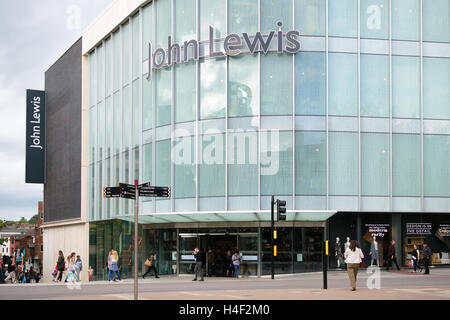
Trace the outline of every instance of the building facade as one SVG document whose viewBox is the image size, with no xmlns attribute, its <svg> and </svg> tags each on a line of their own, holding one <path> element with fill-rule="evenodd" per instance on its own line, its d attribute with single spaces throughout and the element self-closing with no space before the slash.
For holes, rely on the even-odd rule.
<svg viewBox="0 0 450 320">
<path fill-rule="evenodd" d="M 140 267 L 151 251 L 157 251 L 160 274 L 192 274 L 192 250 L 199 246 L 207 252 L 207 274 L 221 276 L 224 272 L 224 255 L 227 250 L 239 249 L 244 255 L 244 274 L 261 275 L 270 274 L 270 196 L 287 201 L 287 221 L 278 223 L 276 273 L 290 273 L 321 270 L 322 240 L 330 239 L 338 259 L 331 258 L 331 266 L 340 267 L 347 238 L 359 240 L 367 257 L 366 264 L 384 265 L 389 241 L 396 240 L 398 258 L 405 265 L 412 245 L 430 242 L 434 252 L 433 264 L 447 264 L 450 240 L 447 228 L 450 222 L 450 8 L 447 0 L 136 0 L 115 2 L 85 30 L 82 37 L 81 214 L 84 231 L 89 227 L 89 265 L 93 265 L 96 279 L 105 279 L 107 252 L 113 248 L 119 251 L 123 275 L 131 275 L 133 268 L 133 202 L 129 199 L 103 199 L 103 188 L 121 183 L 150 182 L 155 186 L 171 186 L 171 199 L 141 198 L 139 221 Z"/>
</svg>

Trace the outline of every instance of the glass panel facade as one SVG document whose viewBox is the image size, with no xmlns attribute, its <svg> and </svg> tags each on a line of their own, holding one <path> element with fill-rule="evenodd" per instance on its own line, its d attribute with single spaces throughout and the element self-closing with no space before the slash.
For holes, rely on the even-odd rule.
<svg viewBox="0 0 450 320">
<path fill-rule="evenodd" d="M 326 0 L 295 0 L 295 29 L 299 31 L 301 35 L 321 36 L 325 35 L 326 5 Z"/>
<path fill-rule="evenodd" d="M 277 23 L 282 21 L 283 25 L 283 30 L 292 30 L 292 0 L 266 0 L 261 2 L 261 33 L 266 34 L 274 30 L 278 30 Z"/>
<path fill-rule="evenodd" d="M 142 55 L 144 61 L 148 59 L 149 58 L 148 43 L 149 41 L 153 43 L 153 29 L 153 2 L 151 2 L 143 8 L 143 15 L 142 22 L 143 26 L 142 30 L 143 44 L 143 51 Z M 186 1 L 181 1 L 184 2 L 188 2 Z"/>
<path fill-rule="evenodd" d="M 156 169 L 155 173 L 156 178 L 154 179 L 157 186 L 171 186 L 171 140 L 165 140 L 156 142 L 156 152 L 155 157 Z"/>
<path fill-rule="evenodd" d="M 296 132 L 295 146 L 296 150 L 295 159 L 296 181 L 296 195 L 326 195 L 326 137 L 325 132 Z"/>
<path fill-rule="evenodd" d="M 202 157 L 201 162 L 198 167 L 199 169 L 199 197 L 216 197 L 225 195 L 225 136 L 222 134 L 217 134 L 215 135 L 208 135 L 201 137 L 201 151 L 200 156 Z"/>
<path fill-rule="evenodd" d="M 423 62 L 424 78 L 424 118 L 431 119 L 443 119 L 450 120 L 450 59 L 430 58 L 424 58 Z"/>
<path fill-rule="evenodd" d="M 362 54 L 361 57 L 361 104 L 360 109 L 361 116 L 376 117 L 389 117 L 389 102 L 390 98 L 389 93 L 389 60 L 388 56 L 378 55 L 368 55 Z"/>
<path fill-rule="evenodd" d="M 228 96 L 229 106 L 228 115 L 229 117 L 258 115 L 258 60 L 256 57 L 249 55 L 243 55 L 235 57 L 229 59 L 229 73 Z"/>
<path fill-rule="evenodd" d="M 163 126 L 171 124 L 171 115 L 172 93 L 172 82 L 171 84 L 172 72 L 169 70 L 162 69 L 157 71 L 154 75 L 156 82 L 156 89 L 155 93 L 156 97 L 156 126 Z"/>
<path fill-rule="evenodd" d="M 124 86 L 131 82 L 131 54 L 130 50 L 131 46 L 131 30 L 130 23 L 128 22 L 123 25 L 121 30 L 122 40 L 122 85 Z"/>
<path fill-rule="evenodd" d="M 250 34 L 255 34 L 258 30 L 258 0 L 228 0 L 229 20 L 229 33 L 236 33 L 238 34 L 246 32 Z"/>
<path fill-rule="evenodd" d="M 143 173 L 142 177 L 143 181 L 152 181 L 152 165 L 153 161 L 152 154 L 152 144 L 147 144 L 143 146 Z"/>
<path fill-rule="evenodd" d="M 261 115 L 292 115 L 292 90 L 293 86 L 291 74 L 292 74 L 292 57 L 288 55 L 268 54 L 261 61 Z"/>
<path fill-rule="evenodd" d="M 175 188 L 174 192 L 175 198 L 195 198 L 196 194 L 196 177 L 195 154 L 195 142 L 194 137 L 176 138 L 173 149 L 175 182 Z"/>
<path fill-rule="evenodd" d="M 450 2 L 447 0 L 423 0 L 423 41 L 444 42 L 450 42 Z"/>
<path fill-rule="evenodd" d="M 292 149 L 293 145 L 292 141 L 293 137 L 291 132 L 268 132 L 262 134 L 261 141 L 261 194 L 266 196 L 275 195 L 291 195 L 293 191 L 292 189 L 293 181 L 292 173 L 293 171 L 293 158 Z"/>
<path fill-rule="evenodd" d="M 204 60 L 200 62 L 200 119 L 217 118 L 221 118 L 225 117 L 226 109 L 226 64 L 224 59 L 217 60 Z"/>
<path fill-rule="evenodd" d="M 345 195 L 358 195 L 358 136 L 356 133 L 336 132 L 329 132 L 329 191 L 330 195 L 344 196 Z"/>
<path fill-rule="evenodd" d="M 395 40 L 409 40 L 418 41 L 420 38 L 420 0 L 392 0 L 392 38 Z"/>
<path fill-rule="evenodd" d="M 357 11 L 358 5 L 357 0 L 328 0 L 328 4 L 329 12 L 328 16 L 329 30 L 329 36 L 346 37 L 357 37 L 357 21 L 358 23 L 357 15 Z"/>
<path fill-rule="evenodd" d="M 421 186 L 420 143 L 420 135 L 393 134 L 393 154 L 392 158 L 393 162 L 393 196 L 416 197 L 420 196 L 421 192 Z"/>
<path fill-rule="evenodd" d="M 361 38 L 388 39 L 389 23 L 389 0 L 360 0 L 360 12 L 361 34 Z"/>
<path fill-rule="evenodd" d="M 181 122 L 192 121 L 196 120 L 197 100 L 196 63 L 189 63 L 188 64 L 178 65 L 175 68 L 175 88 L 176 86 L 175 95 L 175 122 Z"/>
<path fill-rule="evenodd" d="M 214 29 L 214 39 L 224 38 L 226 34 L 226 22 L 224 12 L 226 12 L 226 2 L 222 0 L 199 0 L 200 28 L 200 40 L 209 40 L 209 26 L 212 26 Z"/>
<path fill-rule="evenodd" d="M 389 196 L 389 183 L 390 185 L 389 176 L 390 158 L 389 154 L 390 140 L 388 134 L 383 134 L 361 133 L 361 193 L 365 196 Z"/>
<path fill-rule="evenodd" d="M 175 39 L 177 43 L 184 43 L 184 41 L 189 41 L 197 38 L 196 25 L 196 0 L 174 0 L 175 12 Z"/>
<path fill-rule="evenodd" d="M 296 114 L 299 115 L 325 115 L 325 96 L 326 89 L 325 54 L 321 53 L 305 52 L 301 52 L 296 55 L 295 60 L 295 80 Z"/>
<path fill-rule="evenodd" d="M 154 81 L 150 82 L 146 80 L 143 80 L 142 84 L 143 88 L 142 87 L 143 92 L 142 97 L 143 95 L 143 105 L 142 110 L 143 116 L 143 120 L 142 126 L 143 124 L 143 130 L 145 131 L 152 128 L 153 126 L 153 82 Z"/>
<path fill-rule="evenodd" d="M 420 60 L 416 57 L 408 57 L 392 56 L 392 95 L 393 93 L 392 102 L 392 113 L 395 118 L 420 118 Z"/>
<path fill-rule="evenodd" d="M 329 56 L 329 93 L 329 114 L 339 116 L 357 116 L 358 112 L 358 85 L 357 68 L 358 70 L 357 56 L 354 54 L 330 53 Z"/>
<path fill-rule="evenodd" d="M 442 135 L 443 136 L 433 135 L 424 135 L 424 192 L 426 197 L 450 197 L 450 136 Z"/>
<path fill-rule="evenodd" d="M 156 6 L 156 24 L 157 28 L 155 28 L 156 32 L 156 48 L 166 48 L 168 43 L 168 36 L 172 34 L 172 29 L 171 25 L 172 21 L 171 14 L 171 4 L 172 0 L 159 0 L 155 2 Z"/>
</svg>

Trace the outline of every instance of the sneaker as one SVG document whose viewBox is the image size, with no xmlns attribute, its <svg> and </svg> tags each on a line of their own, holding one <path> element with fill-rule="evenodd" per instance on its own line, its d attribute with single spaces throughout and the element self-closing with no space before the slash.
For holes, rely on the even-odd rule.
<svg viewBox="0 0 450 320">
<path fill-rule="evenodd" d="M 197 281 L 197 279 L 193 279 L 192 281 Z"/>
<path fill-rule="evenodd" d="M 158 276 L 154 277 L 157 278 L 161 278 Z"/>
</svg>

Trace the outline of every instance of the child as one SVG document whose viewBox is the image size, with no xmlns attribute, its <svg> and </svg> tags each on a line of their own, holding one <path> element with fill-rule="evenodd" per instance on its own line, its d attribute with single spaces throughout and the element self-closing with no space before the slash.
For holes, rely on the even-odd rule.
<svg viewBox="0 0 450 320">
<path fill-rule="evenodd" d="M 91 265 L 88 270 L 89 281 L 92 281 L 93 279 L 93 269 Z"/>
<path fill-rule="evenodd" d="M 51 281 L 56 282 L 57 272 L 57 266 L 56 264 L 54 271 L 52 272 L 53 280 Z"/>
</svg>

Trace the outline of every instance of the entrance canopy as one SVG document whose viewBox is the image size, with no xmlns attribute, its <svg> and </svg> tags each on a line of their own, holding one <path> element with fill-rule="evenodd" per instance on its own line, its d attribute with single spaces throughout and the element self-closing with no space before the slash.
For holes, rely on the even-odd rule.
<svg viewBox="0 0 450 320">
<path fill-rule="evenodd" d="M 271 210 L 262 210 L 260 211 L 224 211 L 202 212 L 185 212 L 163 213 L 158 213 L 139 215 L 139 223 L 144 224 L 182 223 L 200 223 L 223 222 L 271 222 Z M 293 211 L 287 211 L 286 216 L 286 222 L 323 222 L 327 220 L 337 213 L 337 211 L 331 211 L 321 210 L 317 211 L 313 210 L 297 210 Z M 134 220 L 134 216 L 130 216 L 122 217 L 122 219 L 133 222 Z"/>
</svg>

